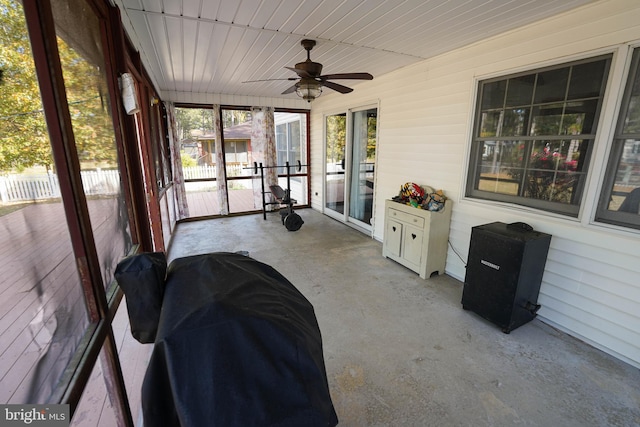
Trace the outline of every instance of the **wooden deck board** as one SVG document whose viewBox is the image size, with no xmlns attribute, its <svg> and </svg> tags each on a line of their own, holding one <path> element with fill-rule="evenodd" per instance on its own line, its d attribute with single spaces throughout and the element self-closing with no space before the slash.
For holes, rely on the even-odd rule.
<svg viewBox="0 0 640 427">
<path fill-rule="evenodd" d="M 214 215 L 220 214 L 217 191 L 201 191 L 199 192 L 187 192 L 187 201 L 189 209 L 189 216 L 194 217 Z M 263 209 L 262 206 L 254 207 L 253 189 L 229 190 L 229 208 L 231 213 L 249 212 Z"/>
<path fill-rule="evenodd" d="M 46 394 L 55 382 L 57 376 L 72 353 L 87 325 L 86 314 L 78 273 L 68 234 L 64 212 L 60 203 L 34 203 L 0 218 L 0 273 L 3 277 L 0 291 L 0 403 L 26 403 L 34 393 Z M 111 281 L 115 266 L 123 256 L 126 243 L 118 224 L 119 208 L 117 199 L 89 199 L 88 206 L 105 285 Z M 141 386 L 153 346 L 140 344 L 131 335 L 124 300 L 113 325 L 133 418 L 139 418 Z M 77 425 L 113 425 L 114 418 L 98 366 L 83 398 L 84 412 L 78 414 Z M 187 193 L 192 217 L 218 214 L 217 194 L 213 192 Z M 230 190 L 229 197 L 231 212 L 255 211 L 252 189 Z M 37 323 L 33 322 L 39 312 L 43 315 Z M 53 337 L 62 329 L 66 330 L 62 335 Z"/>
<path fill-rule="evenodd" d="M 41 279 L 51 272 L 65 255 L 71 253 L 71 245 L 63 212 L 58 205 L 48 204 L 34 204 L 2 217 L 0 223 L 4 226 L 12 228 L 5 233 L 0 233 L 0 271 L 3 275 L 2 284 L 0 288 L 0 296 L 5 304 L 7 301 L 6 292 L 18 293 L 30 290 Z M 61 223 L 65 228 L 60 227 Z"/>
<path fill-rule="evenodd" d="M 114 337 L 116 341 L 128 398 L 134 422 L 138 419 L 141 409 L 140 404 L 141 386 L 149 359 L 151 355 L 152 345 L 139 343 L 131 336 L 130 327 L 125 300 L 123 300 L 114 318 L 113 325 Z M 115 415 L 108 397 L 101 372 L 100 362 L 98 363 L 93 373 L 71 424 L 73 426 L 101 426 L 110 427 L 115 425 Z"/>
<path fill-rule="evenodd" d="M 117 343 L 118 353 L 120 357 L 127 394 L 129 400 L 134 421 L 138 418 L 141 409 L 140 405 L 141 399 L 141 387 L 153 347 L 153 344 L 142 344 L 136 341 L 131 334 L 129 320 L 126 308 L 125 300 L 124 299 L 113 321 L 114 334 Z"/>
<path fill-rule="evenodd" d="M 82 294 L 78 288 L 61 286 L 52 277 L 53 283 L 45 283 L 49 298 L 34 298 L 30 309 L 23 312 L 17 320 L 2 335 L 3 344 L 11 340 L 0 358 L 0 367 L 3 389 L 0 393 L 0 401 L 7 401 L 13 403 L 33 402 L 39 399 L 38 396 L 47 396 L 64 368 L 87 324 L 86 315 L 78 312 L 84 312 L 84 303 Z M 10 397 L 3 395 L 12 389 Z M 70 268 L 71 273 L 75 273 L 75 269 Z M 20 372 L 20 376 L 14 375 Z"/>
<path fill-rule="evenodd" d="M 0 286 L 0 380 L 3 386 L 0 391 L 0 403 L 39 403 L 46 398 L 73 352 L 87 325 L 87 315 L 78 273 L 66 225 L 66 219 L 60 203 L 34 203 L 0 218 L 0 226 L 5 232 L 0 234 L 0 273 L 3 279 Z M 117 222 L 122 220 L 118 214 L 118 200 L 114 198 L 88 199 L 88 205 L 103 276 L 106 286 L 112 279 L 113 271 L 118 261 L 124 256 L 125 240 Z"/>
<path fill-rule="evenodd" d="M 104 383 L 101 366 L 99 358 L 90 376 L 89 382 L 82 395 L 74 416 L 71 421 L 70 425 L 79 427 L 92 426 L 117 426 L 114 412 L 107 397 L 106 391 L 106 387 Z"/>
</svg>

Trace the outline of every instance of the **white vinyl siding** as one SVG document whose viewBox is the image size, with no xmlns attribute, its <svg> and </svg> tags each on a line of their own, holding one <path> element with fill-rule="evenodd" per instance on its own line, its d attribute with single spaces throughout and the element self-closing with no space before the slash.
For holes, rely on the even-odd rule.
<svg viewBox="0 0 640 427">
<path fill-rule="evenodd" d="M 384 76 L 375 76 L 373 81 L 353 84 L 354 92 L 347 95 L 333 94 L 328 88 L 311 105 L 312 207 L 322 211 L 323 119 L 325 115 L 379 102 L 377 159 L 373 236 L 382 241 L 384 230 L 384 200 L 398 194 L 401 184 L 413 182 L 443 190 L 454 203 L 449 241 L 466 262 L 472 226 L 495 221 L 509 222 L 522 221 L 553 236 L 541 289 L 539 318 L 640 368 L 640 231 L 595 223 L 593 219 L 617 117 L 617 110 L 626 77 L 630 47 L 640 44 L 640 3 L 632 0 L 599 1 L 557 16 L 424 61 Z M 578 218 L 568 218 L 534 209 L 505 203 L 465 199 L 464 192 L 478 81 L 592 57 L 613 53 L 608 82 L 591 160 L 587 184 Z M 446 273 L 464 281 L 465 263 L 449 248 Z"/>
</svg>

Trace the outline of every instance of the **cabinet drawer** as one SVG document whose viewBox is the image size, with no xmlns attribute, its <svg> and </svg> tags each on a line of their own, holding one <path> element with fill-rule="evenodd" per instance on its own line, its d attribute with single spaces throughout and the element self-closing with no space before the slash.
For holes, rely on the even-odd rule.
<svg viewBox="0 0 640 427">
<path fill-rule="evenodd" d="M 414 215 L 409 214 L 395 209 L 389 208 L 389 214 L 392 219 L 410 224 L 417 227 L 424 227 L 424 218 Z"/>
</svg>

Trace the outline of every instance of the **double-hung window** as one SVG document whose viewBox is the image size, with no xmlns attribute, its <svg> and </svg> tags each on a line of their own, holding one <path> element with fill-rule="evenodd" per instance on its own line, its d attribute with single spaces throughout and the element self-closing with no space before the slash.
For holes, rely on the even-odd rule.
<svg viewBox="0 0 640 427">
<path fill-rule="evenodd" d="M 629 75 L 626 85 L 618 118 L 615 136 L 612 145 L 607 170 L 596 217 L 598 221 L 605 222 L 632 228 L 640 229 L 640 106 L 640 48 L 636 48 L 633 54 Z"/>
<path fill-rule="evenodd" d="M 604 94 L 611 58 L 607 55 L 524 73 L 481 81 L 479 85 L 466 193 L 470 197 L 517 204 L 577 217 L 586 183 L 589 160 L 594 143 L 599 114 Z"/>
</svg>

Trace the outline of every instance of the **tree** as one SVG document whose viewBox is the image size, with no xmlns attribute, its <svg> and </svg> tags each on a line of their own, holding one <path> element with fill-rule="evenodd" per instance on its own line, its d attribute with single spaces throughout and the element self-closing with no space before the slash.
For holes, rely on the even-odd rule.
<svg viewBox="0 0 640 427">
<path fill-rule="evenodd" d="M 377 127 L 377 115 L 372 117 L 368 117 L 367 124 L 368 129 L 367 152 L 367 160 L 374 160 L 375 158 L 376 145 Z"/>
<path fill-rule="evenodd" d="M 91 167 L 95 165 L 103 164 L 107 167 L 116 167 L 117 153 L 106 80 L 107 76 L 103 74 L 104 67 L 101 63 L 95 64 L 88 59 L 83 57 L 58 36 L 59 55 L 63 70 L 68 105 L 72 121 L 75 142 L 78 156 L 84 167 Z M 96 55 L 94 61 L 100 61 L 101 55 Z"/>
<path fill-rule="evenodd" d="M 181 140 L 192 138 L 193 131 L 198 131 L 203 134 L 209 133 L 213 133 L 213 116 L 212 109 L 200 108 L 176 108 L 176 119 L 178 127 L 178 135 Z M 223 128 L 227 128 L 241 124 L 251 120 L 251 113 L 246 110 L 242 110 L 222 109 L 222 124 Z"/>
<path fill-rule="evenodd" d="M 49 169 L 53 166 L 50 143 L 43 111 L 31 48 L 21 5 L 15 0 L 0 0 L 0 43 L 3 47 L 0 51 L 0 67 L 3 71 L 3 78 L 0 87 L 0 172 L 20 171 L 38 164 Z M 102 163 L 110 167 L 115 166 L 117 154 L 112 121 L 110 114 L 109 99 L 104 72 L 105 67 L 100 64 L 95 64 L 83 57 L 60 38 L 58 38 L 59 57 L 62 64 L 67 97 L 79 159 L 84 166 Z M 102 58 L 99 51 L 95 58 Z"/>
<path fill-rule="evenodd" d="M 213 126 L 213 117 L 211 109 L 191 108 L 176 108 L 175 110 L 178 129 L 178 135 L 181 140 L 188 139 L 192 136 L 192 131 L 198 130 L 204 133 L 212 132 Z"/>
<path fill-rule="evenodd" d="M 251 120 L 251 113 L 246 110 L 236 110 L 222 109 L 222 118 L 223 128 L 227 128 L 235 126 L 246 122 Z"/>
<path fill-rule="evenodd" d="M 52 161 L 51 152 L 32 55 L 21 5 L 13 0 L 0 0 L 0 46 L 0 69 L 2 69 L 3 78 L 0 84 L 0 172 L 18 171 L 37 164 L 50 168 Z"/>
<path fill-rule="evenodd" d="M 328 116 L 326 120 L 327 158 L 327 163 L 336 163 L 340 162 L 344 159 L 346 136 L 346 114 L 342 114 L 338 115 Z"/>
</svg>

